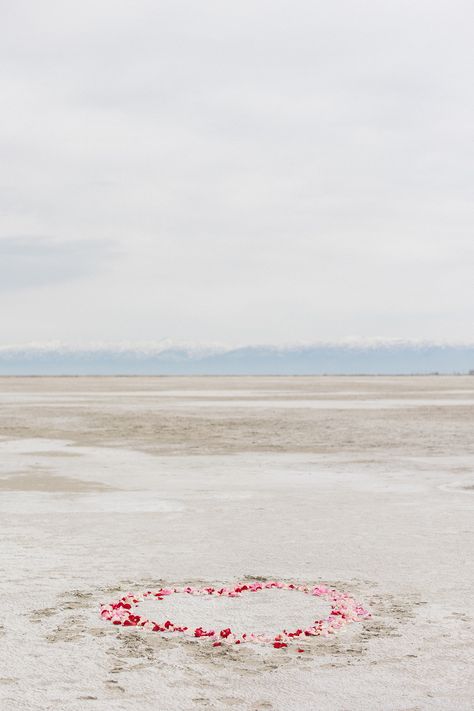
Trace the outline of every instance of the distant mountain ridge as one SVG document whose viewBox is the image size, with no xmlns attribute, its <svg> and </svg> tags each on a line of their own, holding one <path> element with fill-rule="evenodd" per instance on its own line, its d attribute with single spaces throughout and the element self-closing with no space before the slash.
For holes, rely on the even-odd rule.
<svg viewBox="0 0 474 711">
<path fill-rule="evenodd" d="M 270 345 L 226 346 L 219 344 L 189 344 L 166 341 L 151 343 L 93 344 L 85 346 L 75 346 L 58 343 L 39 343 L 0 346 L 0 375 L 260 375 L 391 374 L 465 373 L 474 370 L 474 343 L 460 343 L 374 339 L 276 346 Z"/>
</svg>

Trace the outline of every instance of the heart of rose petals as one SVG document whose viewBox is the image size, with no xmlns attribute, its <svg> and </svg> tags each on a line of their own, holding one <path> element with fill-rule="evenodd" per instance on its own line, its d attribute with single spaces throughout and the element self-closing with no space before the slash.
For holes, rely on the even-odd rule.
<svg viewBox="0 0 474 711">
<path fill-rule="evenodd" d="M 267 582 L 239 583 L 233 587 L 223 587 L 219 589 L 214 587 L 196 588 L 189 586 L 178 588 L 164 588 L 154 591 L 149 590 L 139 595 L 128 593 L 115 602 L 101 605 L 100 612 L 101 617 L 117 626 L 135 627 L 163 633 L 210 639 L 214 647 L 251 642 L 265 644 L 272 644 L 275 649 L 287 648 L 289 643 L 301 637 L 328 636 L 333 634 L 346 624 L 359 621 L 370 617 L 370 613 L 359 604 L 348 594 L 323 585 L 315 586 L 301 585 L 276 581 Z M 266 589 L 292 590 L 319 597 L 330 603 L 331 611 L 327 618 L 316 620 L 310 626 L 289 631 L 285 629 L 273 637 L 264 634 L 244 633 L 240 635 L 233 633 L 230 627 L 219 630 L 207 630 L 202 627 L 192 628 L 176 624 L 167 619 L 161 622 L 153 621 L 132 612 L 132 608 L 144 601 L 151 598 L 162 600 L 167 596 L 174 594 L 184 594 L 196 596 L 238 597 L 247 592 L 255 593 Z M 305 652 L 298 647 L 297 652 Z"/>
</svg>

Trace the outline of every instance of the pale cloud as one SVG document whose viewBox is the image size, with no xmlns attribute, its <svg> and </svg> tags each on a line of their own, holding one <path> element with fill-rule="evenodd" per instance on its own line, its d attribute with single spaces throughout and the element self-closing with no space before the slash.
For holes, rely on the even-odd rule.
<svg viewBox="0 0 474 711">
<path fill-rule="evenodd" d="M 239 2 L 153 0 L 61 2 L 0 2 L 0 47 L 2 111 L 0 117 L 0 289 L 12 292 L 0 305 L 3 342 L 44 338 L 79 341 L 171 338 L 249 342 L 370 336 L 466 338 L 472 332 L 473 186 L 474 91 L 470 75 L 474 57 L 471 36 L 473 4 L 459 0 L 313 3 L 308 0 Z M 5 248 L 16 243 L 16 254 Z"/>
<path fill-rule="evenodd" d="M 24 289 L 34 290 L 38 287 L 53 286 L 89 276 L 101 270 L 114 256 L 111 245 L 97 240 L 71 240 L 67 242 L 36 236 L 24 237 L 6 238 L 0 239 L 0 292 Z"/>
</svg>

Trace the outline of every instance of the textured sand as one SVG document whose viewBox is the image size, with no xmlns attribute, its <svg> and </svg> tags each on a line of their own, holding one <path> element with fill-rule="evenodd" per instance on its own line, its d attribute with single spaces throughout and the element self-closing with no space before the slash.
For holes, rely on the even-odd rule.
<svg viewBox="0 0 474 711">
<path fill-rule="evenodd" d="M 474 617 L 472 552 L 474 535 L 474 377 L 365 378 L 201 378 L 0 378 L 0 594 L 0 704 L 3 711 L 161 710 L 178 709 L 314 709 L 318 711 L 397 711 L 473 709 L 474 702 L 473 655 Z M 126 592 L 166 584 L 224 584 L 257 578 L 332 584 L 353 594 L 372 609 L 372 620 L 347 627 L 331 640 L 319 638 L 304 643 L 305 653 L 249 646 L 227 650 L 213 649 L 206 640 L 165 639 L 156 634 L 116 628 L 98 618 L 98 605 Z M 193 625 L 198 621 L 269 631 L 325 611 L 323 603 L 300 594 L 271 592 L 259 598 L 219 601 L 173 600 L 168 610 Z"/>
</svg>

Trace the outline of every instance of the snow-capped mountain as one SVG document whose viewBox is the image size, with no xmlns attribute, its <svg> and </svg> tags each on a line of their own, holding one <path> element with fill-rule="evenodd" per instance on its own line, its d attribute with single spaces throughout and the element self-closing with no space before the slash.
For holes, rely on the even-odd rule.
<svg viewBox="0 0 474 711">
<path fill-rule="evenodd" d="M 69 345 L 55 342 L 0 346 L 0 374 L 8 375 L 43 374 L 106 374 L 195 375 L 206 374 L 226 375 L 239 374 L 261 375 L 266 374 L 284 375 L 331 374 L 363 374 L 464 373 L 474 370 L 474 343 L 460 343 L 375 339 L 352 339 L 338 342 L 318 342 L 305 344 L 228 346 L 220 344 L 190 344 L 167 341 L 136 343 Z"/>
</svg>

